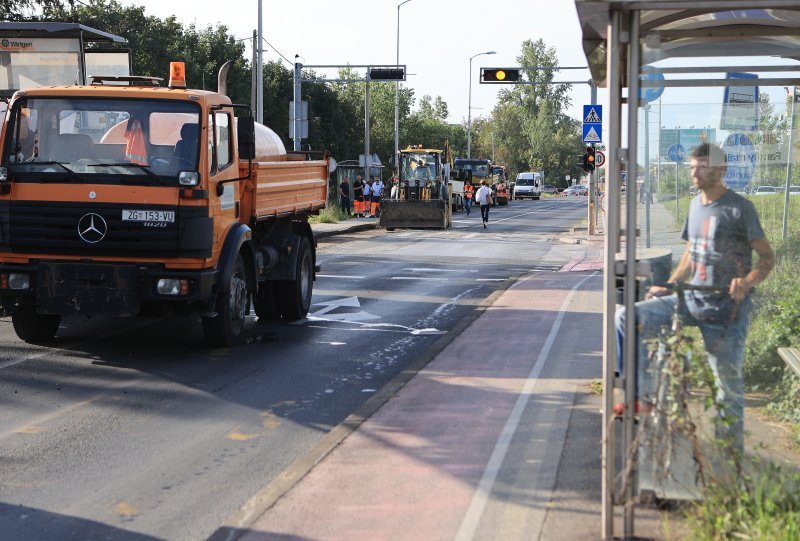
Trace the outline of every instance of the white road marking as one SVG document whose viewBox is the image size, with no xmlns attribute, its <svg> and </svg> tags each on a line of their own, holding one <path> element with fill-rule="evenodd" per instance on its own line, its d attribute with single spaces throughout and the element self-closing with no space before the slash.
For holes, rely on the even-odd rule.
<svg viewBox="0 0 800 541">
<path fill-rule="evenodd" d="M 391 278 L 393 280 L 425 280 L 442 281 L 446 281 L 447 278 L 438 277 L 420 276 L 412 276 L 406 277 L 400 276 L 396 276 Z"/>
<path fill-rule="evenodd" d="M 504 281 L 507 279 L 505 278 L 479 278 L 475 281 L 482 282 L 499 282 Z"/>
<path fill-rule="evenodd" d="M 363 279 L 364 277 L 365 276 L 345 275 L 334 275 L 320 274 L 316 274 L 317 279 L 318 278 L 326 278 L 349 279 Z"/>
</svg>

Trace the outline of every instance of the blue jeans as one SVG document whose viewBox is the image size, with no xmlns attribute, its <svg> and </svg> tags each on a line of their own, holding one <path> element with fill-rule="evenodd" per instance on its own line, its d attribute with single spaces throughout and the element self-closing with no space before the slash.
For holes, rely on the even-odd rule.
<svg viewBox="0 0 800 541">
<path fill-rule="evenodd" d="M 480 207 L 483 222 L 488 222 L 489 213 L 490 205 L 486 204 L 481 204 Z"/>
<path fill-rule="evenodd" d="M 699 327 L 703 337 L 709 365 L 713 373 L 717 387 L 716 403 L 719 408 L 719 416 L 731 422 L 717 423 L 715 430 L 717 439 L 730 442 L 741 453 L 743 449 L 744 386 L 742 373 L 746 338 L 752 306 L 752 299 L 748 296 L 738 307 L 735 319 L 726 323 L 713 323 L 698 320 L 687 313 L 681 313 L 683 325 Z M 660 328 L 664 326 L 670 326 L 677 301 L 677 294 L 636 302 L 637 336 L 637 385 L 643 396 L 654 394 L 652 374 L 648 367 L 648 355 L 647 340 L 656 337 Z M 623 377 L 623 347 L 625 324 L 625 309 L 621 308 L 615 315 L 615 323 L 617 339 L 617 365 L 619 374 Z"/>
<path fill-rule="evenodd" d="M 464 203 L 466 211 L 466 214 L 469 215 L 471 211 L 472 203 L 472 199 L 470 198 L 465 198 Z"/>
</svg>

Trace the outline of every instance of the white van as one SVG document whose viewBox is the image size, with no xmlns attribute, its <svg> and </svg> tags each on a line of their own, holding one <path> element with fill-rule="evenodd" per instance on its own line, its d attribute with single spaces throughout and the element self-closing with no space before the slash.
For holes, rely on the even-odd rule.
<svg viewBox="0 0 800 541">
<path fill-rule="evenodd" d="M 536 200 L 540 199 L 543 182 L 543 174 L 540 172 L 521 172 L 517 175 L 514 188 L 513 199 L 518 200 L 518 199 L 529 198 Z"/>
</svg>

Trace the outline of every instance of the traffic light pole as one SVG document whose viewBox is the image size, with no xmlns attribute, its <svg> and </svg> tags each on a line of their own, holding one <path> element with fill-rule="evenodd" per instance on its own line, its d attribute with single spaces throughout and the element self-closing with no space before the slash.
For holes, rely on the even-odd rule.
<svg viewBox="0 0 800 541">
<path fill-rule="evenodd" d="M 589 174 L 589 186 L 588 209 L 588 234 L 593 236 L 596 232 L 596 223 L 597 195 L 597 187 L 598 183 L 597 178 L 599 175 L 595 162 L 595 167 Z M 591 79 L 589 83 L 591 91 L 591 105 L 596 105 L 597 99 L 597 88 Z M 595 148 L 595 144 L 593 142 L 590 147 Z"/>
</svg>

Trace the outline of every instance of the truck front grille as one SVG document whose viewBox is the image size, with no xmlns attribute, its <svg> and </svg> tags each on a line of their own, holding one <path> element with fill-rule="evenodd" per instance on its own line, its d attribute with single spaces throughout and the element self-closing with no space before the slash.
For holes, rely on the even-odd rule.
<svg viewBox="0 0 800 541">
<path fill-rule="evenodd" d="M 12 252 L 74 255 L 85 256 L 123 256 L 176 257 L 178 252 L 182 208 L 175 206 L 160 206 L 146 205 L 149 210 L 167 210 L 176 212 L 175 222 L 154 225 L 140 222 L 123 222 L 122 217 L 122 208 L 132 208 L 131 204 L 103 204 L 97 205 L 87 204 L 13 201 L 10 206 L 8 244 Z M 79 232 L 79 222 L 90 220 L 89 214 L 100 216 L 102 220 L 96 219 L 97 230 L 82 238 Z M 143 205 L 132 205 L 137 209 Z"/>
</svg>

